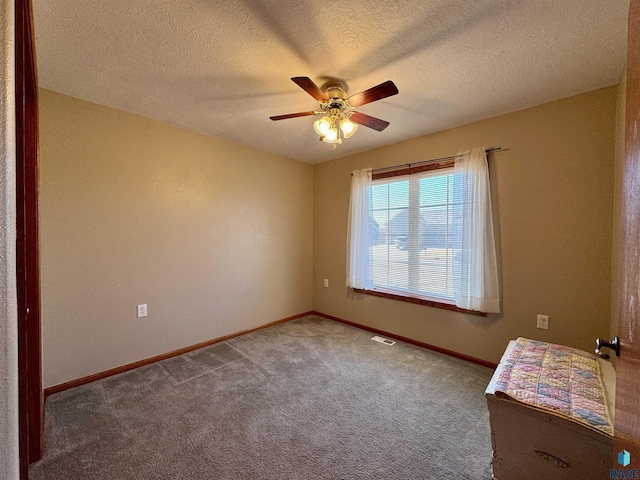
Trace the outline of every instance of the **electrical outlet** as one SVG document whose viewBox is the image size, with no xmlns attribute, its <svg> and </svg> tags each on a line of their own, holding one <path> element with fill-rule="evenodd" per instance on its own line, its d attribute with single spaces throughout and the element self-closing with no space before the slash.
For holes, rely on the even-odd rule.
<svg viewBox="0 0 640 480">
<path fill-rule="evenodd" d="M 148 316 L 147 315 L 147 304 L 140 304 L 138 305 L 137 306 L 137 317 L 139 318 Z"/>
<path fill-rule="evenodd" d="M 328 279 L 324 279 L 324 287 L 327 288 L 329 287 L 329 281 Z"/>
<path fill-rule="evenodd" d="M 537 328 L 539 329 L 543 329 L 548 330 L 549 326 L 549 317 L 548 315 L 544 315 L 538 314 L 537 317 Z"/>
</svg>

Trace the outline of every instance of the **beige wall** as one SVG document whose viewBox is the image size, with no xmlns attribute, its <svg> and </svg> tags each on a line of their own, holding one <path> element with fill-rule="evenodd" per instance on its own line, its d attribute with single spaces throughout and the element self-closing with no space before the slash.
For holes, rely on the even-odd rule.
<svg viewBox="0 0 640 480">
<path fill-rule="evenodd" d="M 310 310 L 315 310 L 487 360 L 497 362 L 508 340 L 521 335 L 592 350 L 594 338 L 609 334 L 616 101 L 616 86 L 313 166 L 44 90 L 41 94 L 41 236 L 45 387 Z M 350 172 L 357 168 L 386 166 L 444 156 L 482 144 L 507 149 L 490 157 L 504 313 L 484 318 L 353 293 L 344 286 L 346 227 Z M 551 315 L 548 332 L 535 328 L 536 313 Z M 137 303 L 149 304 L 149 316 L 140 320 L 135 317 Z M 323 278 L 330 279 L 330 288 L 323 288 Z"/>
<path fill-rule="evenodd" d="M 622 203 L 623 183 L 623 172 L 625 149 L 626 71 L 625 69 L 618 86 L 617 95 L 615 160 L 614 177 L 613 228 L 612 257 L 612 292 L 610 337 L 613 338 L 619 334 L 618 329 L 618 320 L 620 312 L 620 307 L 618 294 L 621 292 L 622 284 L 622 273 L 621 269 L 622 245 L 621 240 L 623 207 Z"/>
<path fill-rule="evenodd" d="M 44 386 L 49 386 L 304 312 L 312 309 L 312 166 L 144 118 L 43 90 L 41 94 L 41 249 L 44 361 Z M 136 304 L 148 303 L 149 316 L 136 319 Z"/>
<path fill-rule="evenodd" d="M 613 182 L 616 114 L 616 87 L 610 87 L 524 110 L 314 166 L 314 308 L 318 311 L 490 361 L 498 361 L 509 339 L 523 336 L 592 350 L 595 337 L 608 335 L 610 313 Z M 499 146 L 508 150 L 490 155 L 490 166 L 502 287 L 502 314 L 480 317 L 353 293 L 345 286 L 345 242 L 351 170 L 369 167 L 375 168 L 445 156 L 477 146 Z M 536 313 L 550 315 L 549 331 L 536 329 Z M 330 279 L 330 288 L 323 288 L 323 278 Z"/>
</svg>

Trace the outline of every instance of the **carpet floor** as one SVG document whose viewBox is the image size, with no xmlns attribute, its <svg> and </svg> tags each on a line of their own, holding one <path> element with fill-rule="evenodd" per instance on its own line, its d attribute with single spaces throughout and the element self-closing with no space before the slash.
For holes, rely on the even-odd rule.
<svg viewBox="0 0 640 480">
<path fill-rule="evenodd" d="M 45 405 L 45 457 L 30 467 L 31 480 L 83 479 L 185 479 L 228 480 L 255 479 L 301 480 L 332 479 L 451 479 L 490 480 L 491 446 L 488 413 L 483 393 L 493 370 L 401 342 L 389 346 L 371 340 L 372 333 L 315 316 L 307 316 L 50 396 Z"/>
</svg>

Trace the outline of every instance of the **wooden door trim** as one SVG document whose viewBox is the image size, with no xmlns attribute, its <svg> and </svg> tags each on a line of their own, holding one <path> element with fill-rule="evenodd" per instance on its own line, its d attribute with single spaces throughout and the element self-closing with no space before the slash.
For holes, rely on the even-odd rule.
<svg viewBox="0 0 640 480">
<path fill-rule="evenodd" d="M 40 290 L 38 219 L 38 186 L 39 182 L 38 159 L 38 93 L 35 51 L 35 41 L 31 0 L 15 0 L 16 94 L 16 190 L 17 240 L 16 244 L 17 266 L 19 397 L 20 473 L 23 479 L 28 477 L 28 464 L 42 458 L 43 406 Z"/>
<path fill-rule="evenodd" d="M 632 464 L 629 468 L 638 468 L 640 461 L 640 418 L 638 414 L 640 407 L 640 382 L 637 377 L 640 370 L 640 339 L 634 337 L 633 332 L 640 328 L 640 297 L 637 292 L 640 287 L 640 255 L 637 248 L 640 237 L 640 218 L 637 214 L 640 204 L 640 0 L 630 0 L 628 27 L 625 134 L 625 147 L 623 169 L 622 213 L 621 232 L 622 245 L 619 269 L 621 273 L 620 289 L 616 294 L 617 309 L 619 313 L 618 324 L 618 333 L 621 343 L 621 353 L 616 365 L 617 386 L 616 391 L 615 427 L 617 450 L 625 449 L 631 451 Z"/>
</svg>

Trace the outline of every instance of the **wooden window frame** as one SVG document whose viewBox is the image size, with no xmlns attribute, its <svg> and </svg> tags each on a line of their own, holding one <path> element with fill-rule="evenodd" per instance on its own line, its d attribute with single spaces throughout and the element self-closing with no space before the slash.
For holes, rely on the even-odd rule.
<svg viewBox="0 0 640 480">
<path fill-rule="evenodd" d="M 378 290 L 361 289 L 353 288 L 355 292 L 373 296 L 433 307 L 462 313 L 480 316 L 487 316 L 486 312 L 464 309 L 460 308 L 453 304 L 432 299 L 428 299 L 397 293 L 391 293 Z M 375 173 L 372 174 L 372 181 L 401 176 L 405 176 L 429 171 L 449 169 L 454 167 L 455 163 L 454 159 L 442 161 L 414 167 L 410 167 Z"/>
</svg>

